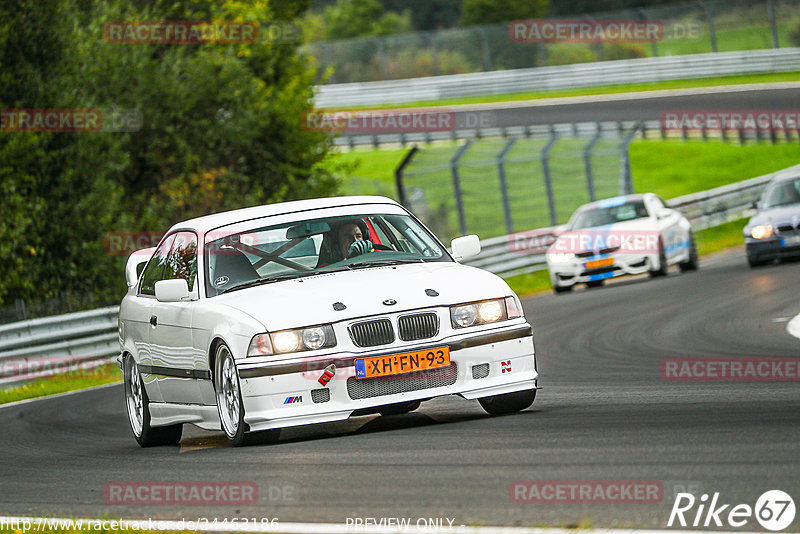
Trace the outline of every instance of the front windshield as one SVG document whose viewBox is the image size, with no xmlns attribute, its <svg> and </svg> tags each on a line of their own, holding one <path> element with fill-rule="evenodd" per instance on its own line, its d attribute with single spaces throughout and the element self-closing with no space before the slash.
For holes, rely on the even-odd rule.
<svg viewBox="0 0 800 534">
<path fill-rule="evenodd" d="M 626 202 L 613 206 L 603 207 L 602 205 L 580 211 L 576 215 L 570 227 L 571 230 L 575 230 L 598 227 L 631 220 L 648 217 L 648 213 L 644 202 L 640 200 Z"/>
<path fill-rule="evenodd" d="M 764 197 L 763 208 L 766 209 L 793 204 L 800 203 L 800 176 L 791 180 L 782 181 L 774 184 L 768 189 Z"/>
<path fill-rule="evenodd" d="M 452 260 L 434 237 L 409 215 L 367 214 L 301 220 L 273 226 L 259 226 L 234 234 L 210 233 L 205 240 L 207 295 L 212 296 L 244 287 L 338 270 L 349 270 L 386 264 Z"/>
</svg>

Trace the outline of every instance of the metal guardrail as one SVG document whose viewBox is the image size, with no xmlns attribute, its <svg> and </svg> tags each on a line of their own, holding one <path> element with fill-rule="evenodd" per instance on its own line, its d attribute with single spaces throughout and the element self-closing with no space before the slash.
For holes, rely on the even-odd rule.
<svg viewBox="0 0 800 534">
<path fill-rule="evenodd" d="M 107 362 L 119 352 L 117 328 L 118 306 L 14 323 L 0 327 L 0 384 L 12 383 L 60 373 Z M 746 216 L 751 210 L 752 203 L 758 199 L 765 185 L 779 173 L 800 172 L 800 164 L 773 173 L 717 188 L 672 199 L 666 203 L 671 207 L 681 210 L 691 222 L 695 230 L 711 227 Z M 477 257 L 464 263 L 506 276 L 519 273 L 546 269 L 544 253 L 528 254 L 513 245 L 518 236 L 532 233 L 529 231 L 481 240 L 482 252 Z M 553 237 L 552 229 L 533 230 L 540 238 Z"/>
<path fill-rule="evenodd" d="M 0 384 L 13 383 L 98 365 L 119 353 L 117 326 L 118 306 L 23 321 L 0 326 Z"/>
<path fill-rule="evenodd" d="M 758 200 L 766 184 L 779 174 L 794 172 L 800 174 L 800 164 L 770 174 L 696 193 L 675 198 L 667 201 L 667 205 L 682 212 L 690 222 L 695 231 L 723 224 L 750 215 L 752 211 L 752 203 Z M 464 263 L 484 269 L 499 275 L 507 276 L 546 269 L 545 255 L 537 248 L 535 253 L 529 253 L 522 247 L 517 247 L 514 243 L 518 236 L 524 237 L 529 231 L 481 240 L 482 250 L 477 257 Z M 554 235 L 551 228 L 544 228 L 535 231 L 540 239 Z"/>
<path fill-rule="evenodd" d="M 487 95 L 498 95 L 531 91 L 544 91 L 610 85 L 653 82 L 667 80 L 765 73 L 800 71 L 800 48 L 773 49 L 700 54 L 681 56 L 643 58 L 534 68 L 452 75 L 389 81 L 334 84 L 317 86 L 315 104 L 319 108 L 339 108 L 395 104 Z"/>
</svg>

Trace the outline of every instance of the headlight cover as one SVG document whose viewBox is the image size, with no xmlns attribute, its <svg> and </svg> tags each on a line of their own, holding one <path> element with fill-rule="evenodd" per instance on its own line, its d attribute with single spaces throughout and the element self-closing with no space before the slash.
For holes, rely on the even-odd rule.
<svg viewBox="0 0 800 534">
<path fill-rule="evenodd" d="M 319 325 L 304 328 L 259 334 L 253 337 L 249 345 L 247 357 L 287 354 L 337 346 L 335 335 L 331 325 Z"/>
<path fill-rule="evenodd" d="M 517 303 L 513 296 L 500 299 L 495 299 L 452 306 L 450 308 L 451 323 L 454 328 L 465 328 L 473 326 L 492 323 L 507 320 L 511 318 L 521 317 L 521 312 Z"/>
<path fill-rule="evenodd" d="M 752 238 L 759 239 L 765 239 L 770 237 L 774 234 L 772 225 L 755 225 L 751 230 L 750 234 Z"/>
</svg>

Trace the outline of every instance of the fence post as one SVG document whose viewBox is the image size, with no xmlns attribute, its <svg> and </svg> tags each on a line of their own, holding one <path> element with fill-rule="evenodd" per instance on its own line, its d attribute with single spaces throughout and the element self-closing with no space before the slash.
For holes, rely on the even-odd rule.
<svg viewBox="0 0 800 534">
<path fill-rule="evenodd" d="M 491 58 L 491 51 L 487 36 L 484 27 L 477 27 L 476 30 L 480 37 L 482 46 L 482 50 L 484 58 L 484 71 L 489 72 L 493 70 Z"/>
<path fill-rule="evenodd" d="M 705 3 L 704 1 L 700 0 L 699 3 L 705 14 L 708 23 L 710 40 L 712 52 L 718 52 L 717 42 L 716 35 L 716 31 L 711 11 Z"/>
<path fill-rule="evenodd" d="M 388 73 L 387 63 L 385 51 L 385 47 L 382 39 L 378 37 L 372 37 L 371 39 L 378 43 L 376 44 L 378 60 L 380 67 L 382 78 L 383 80 L 387 80 L 389 78 Z"/>
<path fill-rule="evenodd" d="M 17 315 L 21 318 L 18 320 L 26 320 L 26 310 L 25 303 L 23 299 L 16 299 L 15 304 Z"/>
<path fill-rule="evenodd" d="M 499 153 L 497 159 L 498 174 L 500 183 L 502 201 L 503 205 L 506 226 L 508 235 L 514 232 L 513 222 L 507 185 L 505 169 L 505 158 L 513 147 L 517 140 L 517 137 L 512 137 Z"/>
<path fill-rule="evenodd" d="M 336 77 L 336 69 L 334 64 L 333 66 L 333 55 L 331 51 L 331 44 L 323 42 L 321 45 L 323 49 L 323 55 L 325 59 L 325 66 L 329 69 L 331 74 L 328 83 L 332 84 L 337 82 Z M 322 72 L 325 72 L 326 69 L 322 68 Z"/>
<path fill-rule="evenodd" d="M 593 175 L 591 159 L 591 154 L 595 146 L 602 136 L 602 126 L 600 122 L 597 122 L 595 133 L 584 149 L 583 154 L 587 184 L 590 202 L 595 200 L 595 189 L 593 181 Z"/>
<path fill-rule="evenodd" d="M 552 125 L 550 127 L 550 138 L 547 144 L 542 151 L 541 156 L 545 187 L 548 200 L 548 204 L 550 215 L 551 223 L 552 227 L 557 225 L 557 217 L 549 165 L 549 158 L 550 152 L 558 139 L 557 133 Z"/>
<path fill-rule="evenodd" d="M 635 137 L 640 127 L 640 123 L 638 121 L 629 133 L 625 137 L 620 145 L 621 163 L 621 171 L 619 189 L 620 195 L 627 194 L 632 194 L 634 190 L 632 179 L 632 173 L 629 154 L 629 146 Z"/>
<path fill-rule="evenodd" d="M 774 4 L 774 0 L 767 0 L 767 8 L 768 14 L 772 37 L 773 47 L 775 49 L 779 48 L 779 43 L 777 26 L 776 22 Z"/>
<path fill-rule="evenodd" d="M 405 168 L 412 160 L 418 151 L 418 148 L 415 144 L 409 151 L 395 170 L 395 182 L 399 201 L 402 206 L 409 207 L 403 181 L 403 175 Z"/>
<path fill-rule="evenodd" d="M 658 48 L 656 39 L 655 38 L 651 40 L 651 49 L 654 58 L 659 56 L 658 52 Z M 643 20 L 647 20 L 647 14 L 644 8 L 640 8 L 636 11 L 638 11 L 640 15 Z"/>
<path fill-rule="evenodd" d="M 426 32 L 430 43 L 430 47 L 432 56 L 432 67 L 434 76 L 439 76 L 440 72 L 437 53 L 436 46 L 436 33 L 432 31 L 430 32 Z"/>
<path fill-rule="evenodd" d="M 451 160 L 450 165 L 458 214 L 459 222 L 459 228 L 462 236 L 467 234 L 467 230 L 463 200 L 463 196 L 461 188 L 460 179 L 458 168 L 459 161 L 470 147 L 473 141 L 469 139 L 457 152 Z"/>
</svg>

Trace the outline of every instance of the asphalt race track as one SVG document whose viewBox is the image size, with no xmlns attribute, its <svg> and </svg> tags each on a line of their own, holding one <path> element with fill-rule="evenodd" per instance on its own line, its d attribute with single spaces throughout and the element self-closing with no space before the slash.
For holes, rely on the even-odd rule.
<svg viewBox="0 0 800 534">
<path fill-rule="evenodd" d="M 657 92 L 644 96 L 634 93 L 585 97 L 535 100 L 526 102 L 502 102 L 487 106 L 476 105 L 454 106 L 460 112 L 456 118 L 457 125 L 468 120 L 459 114 L 487 110 L 493 114 L 487 119 L 490 126 L 505 127 L 524 125 L 603 121 L 658 120 L 663 112 L 686 110 L 796 110 L 800 97 L 800 88 L 797 83 L 765 85 L 756 89 L 744 87 L 732 88 L 720 87 Z"/>
<path fill-rule="evenodd" d="M 673 270 L 665 280 L 630 279 L 595 289 L 526 299 L 524 311 L 534 325 L 542 388 L 531 410 L 491 419 L 475 401 L 450 398 L 431 401 L 412 414 L 387 417 L 369 416 L 283 432 L 278 445 L 230 448 L 219 435 L 187 427 L 181 447 L 139 449 L 129 431 L 120 385 L 0 409 L 0 509 L 5 515 L 134 518 L 257 517 L 282 521 L 344 523 L 348 517 L 449 518 L 466 525 L 666 527 L 675 489 L 687 486 L 697 494 L 719 492 L 721 502 L 753 504 L 765 490 L 781 489 L 800 499 L 800 384 L 796 382 L 676 382 L 660 378 L 660 360 L 673 357 L 800 357 L 800 341 L 786 333 L 786 321 L 800 312 L 800 262 L 750 270 L 741 248 L 707 260 L 698 273 L 680 274 Z M 105 484 L 122 481 L 251 481 L 259 486 L 259 504 L 244 506 L 109 506 L 103 497 Z M 659 481 L 664 487 L 663 502 L 653 504 L 517 504 L 509 499 L 509 486 L 517 480 L 570 481 L 580 480 Z M 752 518 L 745 530 L 763 530 Z"/>
</svg>

